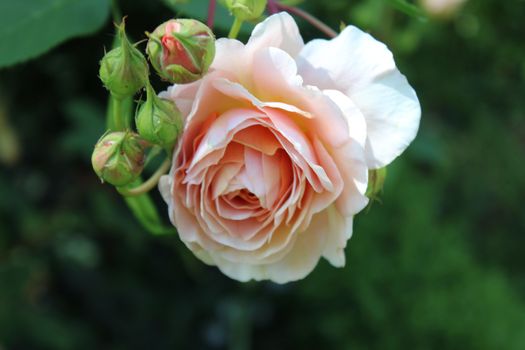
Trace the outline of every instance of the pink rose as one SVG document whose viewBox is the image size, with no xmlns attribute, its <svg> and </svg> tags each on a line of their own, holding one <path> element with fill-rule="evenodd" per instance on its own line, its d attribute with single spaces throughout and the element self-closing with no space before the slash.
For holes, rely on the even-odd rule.
<svg viewBox="0 0 525 350">
<path fill-rule="evenodd" d="M 160 190 L 169 206 L 170 218 L 178 230 L 181 239 L 196 256 L 207 264 L 215 265 L 225 274 L 240 281 L 268 279 L 280 283 L 301 279 L 313 270 L 321 256 L 337 267 L 344 266 L 346 241 L 351 237 L 353 216 L 365 207 L 368 170 L 385 166 L 402 153 L 416 135 L 420 117 L 420 106 L 414 91 L 396 67 L 391 53 L 386 46 L 351 25 L 333 40 L 314 40 L 304 45 L 295 22 L 287 13 L 279 13 L 257 25 L 246 45 L 236 40 L 220 39 L 216 42 L 216 55 L 208 74 L 203 79 L 188 85 L 175 85 L 162 95 L 176 102 L 185 118 L 185 129 L 174 154 L 172 171 L 161 179 Z"/>
</svg>

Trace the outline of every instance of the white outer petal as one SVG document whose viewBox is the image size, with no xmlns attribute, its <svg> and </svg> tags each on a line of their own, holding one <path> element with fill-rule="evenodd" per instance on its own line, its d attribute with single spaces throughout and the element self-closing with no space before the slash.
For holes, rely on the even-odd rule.
<svg viewBox="0 0 525 350">
<path fill-rule="evenodd" d="M 292 17 L 287 12 L 283 12 L 269 16 L 266 20 L 256 25 L 246 46 L 250 51 L 254 52 L 260 50 L 261 48 L 274 47 L 279 48 L 285 51 L 292 57 L 296 57 L 304 45 L 304 43 L 296 23 Z"/>
<path fill-rule="evenodd" d="M 333 206 L 332 206 L 327 209 L 327 214 L 329 218 L 330 228 L 323 253 L 323 257 L 329 261 L 334 267 L 345 267 L 345 249 L 347 241 L 352 237 L 353 216 L 344 216 Z"/>
<path fill-rule="evenodd" d="M 304 79 L 305 83 L 317 86 L 322 89 L 333 89 L 340 90 L 352 99 L 364 116 L 367 124 L 366 157 L 368 167 L 373 169 L 385 166 L 402 153 L 414 138 L 418 129 L 421 111 L 419 102 L 415 92 L 395 66 L 392 54 L 385 45 L 353 26 L 348 26 L 340 35 L 329 41 L 320 39 L 309 42 L 300 53 L 298 59 L 299 72 Z"/>
<path fill-rule="evenodd" d="M 332 155 L 339 168 L 345 184 L 341 195 L 336 202 L 337 208 L 342 215 L 347 216 L 351 216 L 356 214 L 362 210 L 368 203 L 368 199 L 365 195 L 368 183 L 368 168 L 366 163 L 365 154 L 366 135 L 367 127 L 364 117 L 356 106 L 349 98 L 339 91 L 335 90 L 324 90 L 323 93 L 327 96 L 339 107 L 346 119 L 348 126 L 350 140 L 343 146 L 332 150 Z"/>
</svg>

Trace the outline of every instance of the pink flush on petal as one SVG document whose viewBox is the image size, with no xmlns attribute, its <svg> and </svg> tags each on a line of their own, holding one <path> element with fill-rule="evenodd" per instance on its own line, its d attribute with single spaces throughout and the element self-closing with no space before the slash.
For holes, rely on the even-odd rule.
<svg viewBox="0 0 525 350">
<path fill-rule="evenodd" d="M 162 60 L 162 64 L 165 68 L 171 65 L 179 65 L 191 72 L 195 74 L 199 74 L 199 69 L 195 66 L 183 45 L 172 33 L 179 33 L 181 29 L 181 25 L 178 22 L 172 21 L 167 23 L 165 29 L 165 33 L 161 40 L 163 48 Z"/>
</svg>

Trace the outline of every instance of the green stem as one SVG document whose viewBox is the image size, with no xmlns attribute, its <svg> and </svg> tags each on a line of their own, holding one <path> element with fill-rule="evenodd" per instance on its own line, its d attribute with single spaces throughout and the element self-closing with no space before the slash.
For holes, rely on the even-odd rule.
<svg viewBox="0 0 525 350">
<path fill-rule="evenodd" d="M 130 128 L 131 116 L 131 111 L 133 107 L 133 98 L 131 97 L 125 98 L 120 100 L 111 95 L 110 95 L 108 103 L 107 118 L 107 129 L 113 131 L 122 131 Z"/>
<path fill-rule="evenodd" d="M 235 18 L 233 24 L 228 35 L 228 38 L 232 39 L 236 39 L 238 35 L 240 30 L 243 23 L 243 21 L 236 17 Z"/>
<path fill-rule="evenodd" d="M 126 128 L 123 120 L 122 113 L 122 99 L 114 98 L 112 116 L 114 128 L 119 131 L 127 129 Z"/>
<path fill-rule="evenodd" d="M 167 172 L 171 164 L 170 159 L 166 159 L 152 176 L 146 181 L 140 185 L 136 187 L 132 188 L 124 188 L 126 187 L 117 188 L 120 193 L 124 196 L 137 196 L 148 192 L 157 185 L 160 178 L 163 175 Z"/>
<path fill-rule="evenodd" d="M 290 6 L 279 3 L 276 3 L 279 9 L 289 12 L 303 18 L 305 20 L 324 33 L 329 37 L 333 38 L 337 36 L 337 32 L 332 29 L 327 25 L 312 15 L 305 11 L 297 7 Z"/>
<path fill-rule="evenodd" d="M 175 234 L 176 232 L 175 227 L 168 227 L 164 226 L 154 203 L 148 192 L 131 197 L 123 197 L 126 203 L 142 227 L 149 232 L 156 235 Z M 133 98 L 130 97 L 122 99 L 118 99 L 110 94 L 106 119 L 107 123 L 108 129 L 114 131 L 121 131 L 129 128 L 133 111 Z M 141 187 L 142 181 L 140 178 L 130 185 L 130 187 Z"/>
<path fill-rule="evenodd" d="M 133 197 L 123 197 L 128 206 L 144 229 L 153 234 L 158 235 L 174 234 L 177 232 L 174 227 L 168 227 L 164 226 L 153 201 L 148 193 L 147 193 Z M 140 179 L 134 184 L 136 185 L 140 184 Z"/>
<path fill-rule="evenodd" d="M 116 0 L 112 0 L 111 7 L 112 7 L 112 11 L 113 19 L 115 23 L 119 23 L 122 21 L 122 17 L 119 6 L 118 5 L 118 1 Z"/>
</svg>

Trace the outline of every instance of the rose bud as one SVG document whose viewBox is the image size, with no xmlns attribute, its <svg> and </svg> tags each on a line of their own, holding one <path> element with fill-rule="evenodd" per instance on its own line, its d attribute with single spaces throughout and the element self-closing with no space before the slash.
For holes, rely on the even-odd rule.
<svg viewBox="0 0 525 350">
<path fill-rule="evenodd" d="M 126 132 L 111 132 L 102 137 L 96 144 L 92 157 L 92 165 L 95 172 L 103 182 L 107 182 L 115 186 L 123 186 L 130 183 L 138 177 L 142 171 L 144 166 L 144 143 L 137 134 L 128 131 Z"/>
<path fill-rule="evenodd" d="M 204 24 L 196 20 L 190 19 L 172 19 L 162 24 L 153 31 L 149 36 L 150 38 L 147 47 L 147 53 L 152 64 L 155 69 L 162 78 L 172 83 L 183 84 L 192 82 L 201 78 L 207 71 L 215 55 L 215 38 L 211 30 Z"/>
<path fill-rule="evenodd" d="M 99 76 L 105 87 L 117 98 L 125 98 L 134 94 L 148 82 L 148 65 L 146 60 L 142 53 L 129 42 L 125 33 L 125 25 L 123 21 L 118 27 L 118 33 L 120 45 L 105 54 L 100 63 Z"/>
<path fill-rule="evenodd" d="M 248 21 L 255 20 L 261 17 L 265 9 L 267 4 L 267 0 L 225 0 L 224 4 L 226 6 L 233 16 L 243 21 Z"/>
<path fill-rule="evenodd" d="M 167 147 L 172 146 L 175 142 L 182 129 L 182 120 L 181 113 L 173 101 L 159 98 L 149 83 L 147 85 L 147 99 L 141 106 L 136 116 L 136 126 L 139 133 L 142 138 L 152 143 L 157 144 L 163 147 Z"/>
</svg>

